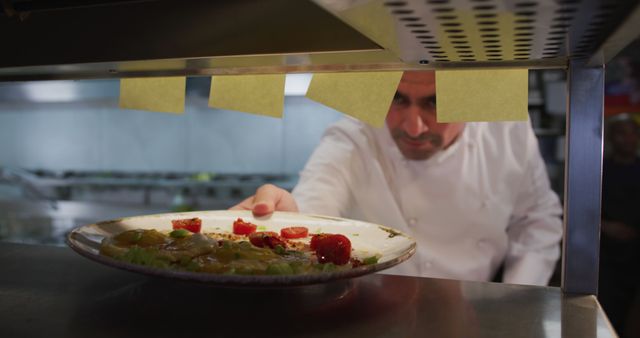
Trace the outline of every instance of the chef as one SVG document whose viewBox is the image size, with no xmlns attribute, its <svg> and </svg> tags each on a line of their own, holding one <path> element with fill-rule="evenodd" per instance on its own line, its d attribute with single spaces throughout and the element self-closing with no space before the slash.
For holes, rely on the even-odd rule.
<svg viewBox="0 0 640 338">
<path fill-rule="evenodd" d="M 302 212 L 351 218 L 391 226 L 409 234 L 417 240 L 417 252 L 412 258 L 387 272 L 397 274 L 480 281 L 491 281 L 500 267 L 504 268 L 502 281 L 507 283 L 547 285 L 559 256 L 559 242 L 562 234 L 561 209 L 558 198 L 550 188 L 549 181 L 530 122 L 496 122 L 436 123 L 435 73 L 431 71 L 404 72 L 386 119 L 386 128 L 374 128 L 353 119 L 343 120 L 329 127 L 301 174 L 299 183 L 291 193 L 272 185 L 267 185 L 233 208 L 251 210 L 257 215 L 265 215 L 277 210 Z"/>
</svg>

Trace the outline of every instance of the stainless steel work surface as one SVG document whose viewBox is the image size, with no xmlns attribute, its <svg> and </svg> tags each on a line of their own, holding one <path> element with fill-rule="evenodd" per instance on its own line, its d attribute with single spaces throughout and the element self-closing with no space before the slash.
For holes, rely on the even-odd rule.
<svg viewBox="0 0 640 338">
<path fill-rule="evenodd" d="M 144 276 L 99 265 L 84 258 L 66 248 L 0 243 L 0 337 L 135 337 L 222 336 L 374 337 L 616 337 L 594 296 L 563 296 L 561 289 L 397 276 L 379 274 L 322 285 L 279 289 L 232 289 Z"/>
</svg>

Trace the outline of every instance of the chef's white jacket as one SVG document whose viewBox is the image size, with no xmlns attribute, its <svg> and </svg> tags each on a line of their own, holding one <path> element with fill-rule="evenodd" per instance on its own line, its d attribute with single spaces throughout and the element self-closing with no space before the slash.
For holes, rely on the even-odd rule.
<svg viewBox="0 0 640 338">
<path fill-rule="evenodd" d="M 329 127 L 303 170 L 293 194 L 301 212 L 346 217 L 391 226 L 409 234 L 417 240 L 417 252 L 412 258 L 388 271 L 390 273 L 464 280 L 489 281 L 503 262 L 505 266 L 503 281 L 507 283 L 546 285 L 559 258 L 559 242 L 562 234 L 561 209 L 558 198 L 550 188 L 549 181 L 533 130 L 528 122 L 467 123 L 462 133 L 452 145 L 427 160 L 417 161 L 405 159 L 391 137 L 388 128 L 373 128 L 355 120 L 347 119 Z"/>
</svg>

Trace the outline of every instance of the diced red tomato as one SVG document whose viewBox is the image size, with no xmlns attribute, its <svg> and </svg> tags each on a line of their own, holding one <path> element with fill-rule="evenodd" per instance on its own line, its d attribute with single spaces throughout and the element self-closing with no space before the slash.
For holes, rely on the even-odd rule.
<svg viewBox="0 0 640 338">
<path fill-rule="evenodd" d="M 308 228 L 299 226 L 295 227 L 290 227 L 281 229 L 280 235 L 284 238 L 291 239 L 303 238 L 308 236 Z"/>
<path fill-rule="evenodd" d="M 263 232 L 255 232 L 249 235 L 249 239 L 252 244 L 258 247 L 268 247 L 273 249 L 278 245 L 280 245 L 284 248 L 286 248 L 286 243 L 279 237 L 277 233 L 268 231 Z"/>
<path fill-rule="evenodd" d="M 233 224 L 233 233 L 237 235 L 247 235 L 252 233 L 256 231 L 257 227 L 256 225 L 249 222 L 245 222 L 242 218 L 238 218 Z"/>
<path fill-rule="evenodd" d="M 316 255 L 320 263 L 333 263 L 337 265 L 343 265 L 349 262 L 351 253 L 351 242 L 346 236 L 339 234 L 321 234 L 313 237 L 311 243 L 312 250 L 315 246 Z"/>
<path fill-rule="evenodd" d="M 189 231 L 193 233 L 199 233 L 201 230 L 202 221 L 198 218 L 192 218 L 190 219 L 186 219 L 172 220 L 172 226 L 174 230 L 180 229 L 184 229 Z"/>
<path fill-rule="evenodd" d="M 317 248 L 317 244 L 324 238 L 325 238 L 331 234 L 326 234 L 322 233 L 324 234 L 317 234 L 312 236 L 310 243 L 310 249 L 315 251 Z"/>
</svg>

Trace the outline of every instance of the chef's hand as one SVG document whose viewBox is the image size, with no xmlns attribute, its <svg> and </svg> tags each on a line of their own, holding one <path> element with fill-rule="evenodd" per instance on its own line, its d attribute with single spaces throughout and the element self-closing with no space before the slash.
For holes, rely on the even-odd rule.
<svg viewBox="0 0 640 338">
<path fill-rule="evenodd" d="M 271 184 L 266 184 L 257 189 L 255 195 L 249 197 L 240 203 L 230 208 L 230 210 L 252 210 L 253 214 L 258 217 L 262 216 L 266 216 L 276 211 L 284 211 L 297 212 L 298 208 L 293 196 L 288 191 Z"/>
</svg>

